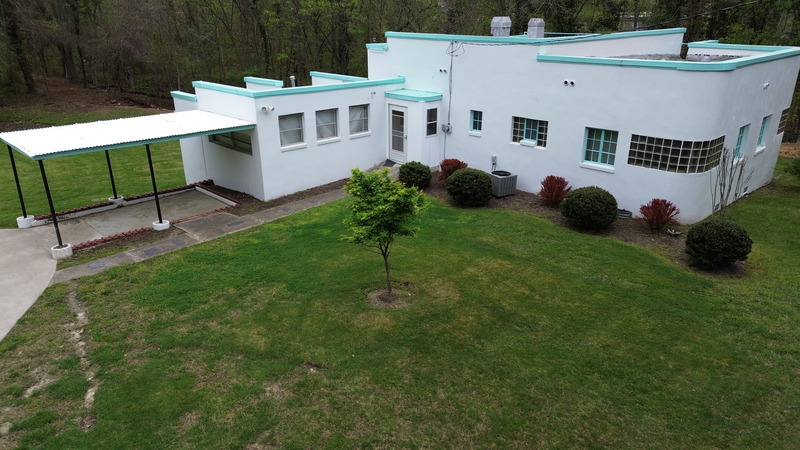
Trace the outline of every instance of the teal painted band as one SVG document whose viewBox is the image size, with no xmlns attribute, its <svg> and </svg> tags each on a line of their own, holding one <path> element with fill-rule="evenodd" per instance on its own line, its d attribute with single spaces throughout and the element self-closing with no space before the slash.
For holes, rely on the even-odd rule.
<svg viewBox="0 0 800 450">
<path fill-rule="evenodd" d="M 364 80 L 338 84 L 311 86 L 302 86 L 271 90 L 256 91 L 243 88 L 202 81 L 196 81 L 192 83 L 195 88 L 207 89 L 252 98 L 259 98 L 288 95 L 302 94 L 349 89 L 394 84 L 401 84 L 405 83 L 405 77 L 399 76 L 395 78 L 374 80 Z"/>
<path fill-rule="evenodd" d="M 589 34 L 580 36 L 565 36 L 546 38 L 530 38 L 526 36 L 510 36 L 506 37 L 463 35 L 433 34 L 423 33 L 399 32 L 386 32 L 385 37 L 390 38 L 447 41 L 486 43 L 528 44 L 541 45 L 548 45 L 579 41 L 588 41 L 629 38 L 633 37 L 654 36 L 672 34 L 683 34 L 687 30 L 684 28 L 673 28 L 669 29 L 613 33 L 601 35 L 597 34 Z"/>
<path fill-rule="evenodd" d="M 537 54 L 537 62 L 547 62 L 581 64 L 629 67 L 638 67 L 690 71 L 712 72 L 721 71 L 731 71 L 739 68 L 770 61 L 792 57 L 800 55 L 800 48 L 792 47 L 788 49 L 775 51 L 760 55 L 753 55 L 732 60 L 712 62 L 672 61 L 613 58 L 566 56 Z"/>
<path fill-rule="evenodd" d="M 345 82 L 362 81 L 367 80 L 367 78 L 345 75 L 331 73 L 312 71 L 309 76 L 315 77 L 345 81 Z"/>
<path fill-rule="evenodd" d="M 431 102 L 441 100 L 443 96 L 441 93 L 422 91 L 417 91 L 405 89 L 398 90 L 385 92 L 385 97 L 416 102 Z"/>
<path fill-rule="evenodd" d="M 369 43 L 365 45 L 368 50 L 387 51 L 388 51 L 388 43 Z"/>
<path fill-rule="evenodd" d="M 179 99 L 193 102 L 197 102 L 197 96 L 194 94 L 187 93 L 180 91 L 170 91 L 171 97 Z"/>
<path fill-rule="evenodd" d="M 282 80 L 269 79 L 249 76 L 242 79 L 246 82 L 254 84 L 271 86 L 278 87 L 283 87 L 284 83 Z"/>
<path fill-rule="evenodd" d="M 702 42 L 695 42 L 687 44 L 690 50 L 696 48 L 721 49 L 731 50 L 748 51 L 770 52 L 793 49 L 798 47 L 782 46 L 750 45 L 738 44 L 732 44 L 718 43 L 718 41 L 704 41 Z"/>
<path fill-rule="evenodd" d="M 237 127 L 225 128 L 211 131 L 172 136 L 161 138 L 131 142 L 126 143 L 95 147 L 65 151 L 30 158 L 34 160 L 41 160 L 52 159 L 60 157 L 91 153 L 99 151 L 112 150 L 137 146 L 197 137 L 236 131 L 250 130 L 255 128 L 255 124 Z M 26 154 L 18 148 L 12 146 L 18 153 Z"/>
</svg>

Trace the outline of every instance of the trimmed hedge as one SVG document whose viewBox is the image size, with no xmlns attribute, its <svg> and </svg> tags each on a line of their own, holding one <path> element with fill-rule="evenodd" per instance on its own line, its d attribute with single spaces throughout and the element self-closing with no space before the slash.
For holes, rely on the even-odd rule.
<svg viewBox="0 0 800 450">
<path fill-rule="evenodd" d="M 399 169 L 399 181 L 403 183 L 406 187 L 415 187 L 423 189 L 429 186 L 432 176 L 430 168 L 419 162 L 413 161 L 401 165 Z"/>
<path fill-rule="evenodd" d="M 488 202 L 491 196 L 492 190 L 491 178 L 487 173 L 473 168 L 463 168 L 458 170 L 448 177 L 446 183 L 446 190 L 456 204 L 463 206 L 485 206 Z"/>
<path fill-rule="evenodd" d="M 685 251 L 692 259 L 692 264 L 700 267 L 709 269 L 728 266 L 737 261 L 745 261 L 752 249 L 752 240 L 746 230 L 741 226 L 732 221 L 717 218 L 713 218 L 704 222 L 695 225 L 690 228 L 686 238 Z"/>
<path fill-rule="evenodd" d="M 617 201 L 608 191 L 596 186 L 590 186 L 572 190 L 565 197 L 561 205 L 561 213 L 569 220 L 570 224 L 580 229 L 594 231 L 606 230 L 618 218 Z"/>
</svg>

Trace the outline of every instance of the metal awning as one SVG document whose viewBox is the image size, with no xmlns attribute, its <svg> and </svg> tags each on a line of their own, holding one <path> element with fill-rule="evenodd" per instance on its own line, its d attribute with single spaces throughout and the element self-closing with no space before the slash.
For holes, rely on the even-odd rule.
<svg viewBox="0 0 800 450">
<path fill-rule="evenodd" d="M 0 133 L 0 139 L 17 151 L 35 160 L 40 160 L 85 153 L 129 147 L 211 134 L 252 129 L 256 127 L 254 123 L 222 115 L 200 110 L 187 111 L 136 117 L 19 131 Z"/>
</svg>

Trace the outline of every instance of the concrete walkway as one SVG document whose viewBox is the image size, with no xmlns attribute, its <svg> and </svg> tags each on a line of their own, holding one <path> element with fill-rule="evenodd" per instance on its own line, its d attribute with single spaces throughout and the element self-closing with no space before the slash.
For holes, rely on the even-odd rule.
<svg viewBox="0 0 800 450">
<path fill-rule="evenodd" d="M 155 256 L 246 229 L 345 197 L 345 193 L 342 188 L 244 216 L 238 216 L 225 212 L 218 212 L 174 225 L 185 233 L 138 248 L 61 270 L 55 272 L 56 262 L 51 256 L 50 247 L 56 243 L 51 241 L 54 235 L 52 225 L 20 230 L 0 230 L 0 247 L 5 255 L 0 255 L 0 270 L 3 275 L 0 284 L 0 341 L 8 333 L 16 322 L 41 294 L 48 285 L 98 273 L 108 268 L 141 261 Z M 108 219 L 109 216 L 75 220 L 86 220 L 89 227 L 74 227 L 73 237 L 96 239 L 91 230 L 102 229 L 105 233 L 113 230 L 114 221 L 123 221 L 133 217 L 136 221 L 138 214 L 132 211 L 124 215 L 125 210 L 133 207 L 127 207 L 112 211 L 120 215 L 114 220 Z M 165 209 L 164 218 L 190 216 L 168 215 Z M 152 212 L 146 216 L 147 223 L 152 223 Z"/>
</svg>

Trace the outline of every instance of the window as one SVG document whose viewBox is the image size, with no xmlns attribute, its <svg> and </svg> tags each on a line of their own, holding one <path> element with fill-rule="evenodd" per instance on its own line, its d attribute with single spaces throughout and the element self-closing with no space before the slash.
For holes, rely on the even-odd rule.
<svg viewBox="0 0 800 450">
<path fill-rule="evenodd" d="M 742 146 L 747 137 L 750 124 L 742 126 L 739 131 L 736 145 L 734 154 L 734 158 L 739 158 L 742 154 Z"/>
<path fill-rule="evenodd" d="M 303 121 L 303 116 L 302 112 L 297 114 L 294 114 L 279 116 L 279 126 L 280 142 L 282 147 L 289 146 L 295 144 L 299 144 L 304 142 Z"/>
<path fill-rule="evenodd" d="M 334 138 L 338 136 L 338 118 L 337 109 L 320 110 L 316 112 L 316 119 L 317 139 L 322 140 Z"/>
<path fill-rule="evenodd" d="M 227 132 L 229 133 L 224 133 L 209 135 L 209 141 L 224 147 L 247 154 L 252 155 L 252 147 L 250 135 L 239 132 Z"/>
<path fill-rule="evenodd" d="M 368 103 L 363 105 L 349 106 L 349 121 L 350 135 L 369 132 L 369 107 Z"/>
<path fill-rule="evenodd" d="M 437 124 L 438 108 L 427 109 L 426 136 L 437 135 Z"/>
<path fill-rule="evenodd" d="M 637 135 L 632 135 L 627 164 L 636 166 L 677 173 L 699 173 L 706 172 L 717 166 L 724 144 L 724 136 L 708 141 L 685 141 Z"/>
<path fill-rule="evenodd" d="M 482 130 L 482 111 L 471 110 L 470 115 L 470 131 L 473 132 L 480 133 Z"/>
<path fill-rule="evenodd" d="M 789 113 L 789 108 L 788 108 L 784 110 L 783 110 L 781 115 L 777 132 L 777 134 L 780 134 L 784 132 L 786 124 L 788 119 Z"/>
<path fill-rule="evenodd" d="M 761 126 L 757 143 L 757 147 L 765 147 L 765 132 L 769 125 L 772 115 L 763 118 Z"/>
<path fill-rule="evenodd" d="M 512 142 L 529 142 L 542 147 L 546 147 L 547 143 L 548 122 L 547 121 L 524 118 L 514 116 L 512 122 Z"/>
<path fill-rule="evenodd" d="M 609 165 L 614 165 L 615 161 L 616 146 L 618 137 L 618 131 L 590 128 L 586 128 L 585 143 L 585 153 L 584 160 L 597 163 Z"/>
</svg>

